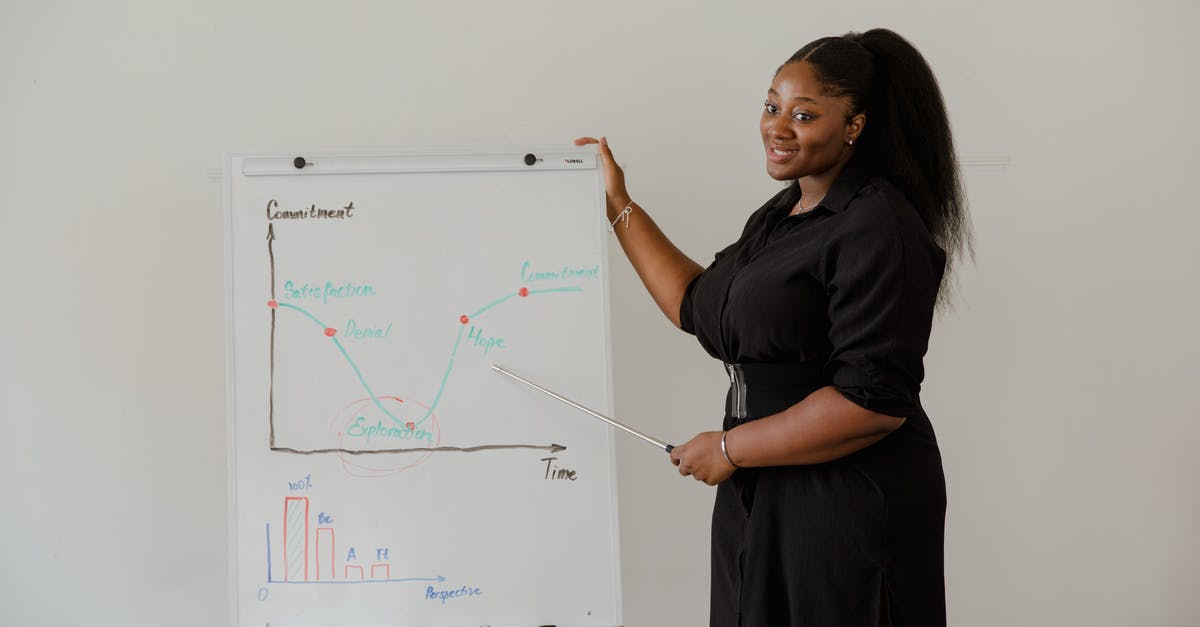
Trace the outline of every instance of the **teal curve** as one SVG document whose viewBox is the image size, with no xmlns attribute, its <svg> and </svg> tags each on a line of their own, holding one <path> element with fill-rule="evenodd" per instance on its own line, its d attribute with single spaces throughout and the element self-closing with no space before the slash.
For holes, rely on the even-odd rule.
<svg viewBox="0 0 1200 627">
<path fill-rule="evenodd" d="M 413 423 L 414 427 L 422 425 L 432 414 L 438 405 L 454 366 L 455 360 L 467 323 L 461 323 L 448 363 L 437 392 L 433 400 L 422 417 Z M 391 413 L 379 402 L 362 372 L 337 337 L 330 338 L 353 369 L 356 376 L 376 407 L 399 425 L 407 428 L 407 424 Z M 330 327 L 304 308 L 288 303 L 278 303 L 278 307 L 285 307 L 299 312 L 309 318 L 323 330 Z M 581 292 L 584 288 L 576 286 L 551 288 L 527 291 L 529 295 L 550 293 Z M 467 318 L 472 319 L 519 294 L 514 292 L 493 301 Z"/>
</svg>

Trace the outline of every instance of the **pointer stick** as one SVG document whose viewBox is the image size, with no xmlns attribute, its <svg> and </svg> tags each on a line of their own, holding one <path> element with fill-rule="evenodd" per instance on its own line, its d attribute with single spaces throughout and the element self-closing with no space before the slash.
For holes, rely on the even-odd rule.
<svg viewBox="0 0 1200 627">
<path fill-rule="evenodd" d="M 673 450 L 674 446 L 644 434 L 562 396 L 504 369 L 492 363 L 493 369 L 579 410 L 615 427 L 655 445 L 669 453 Z"/>
</svg>

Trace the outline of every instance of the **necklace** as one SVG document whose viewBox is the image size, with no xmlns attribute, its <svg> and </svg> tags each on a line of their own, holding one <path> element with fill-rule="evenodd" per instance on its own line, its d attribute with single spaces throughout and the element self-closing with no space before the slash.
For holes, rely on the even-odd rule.
<svg viewBox="0 0 1200 627">
<path fill-rule="evenodd" d="M 810 206 L 806 208 L 802 206 L 801 201 L 797 201 L 796 210 L 792 215 L 797 215 L 809 212 L 810 211 L 820 204 L 820 199 L 819 199 Z"/>
</svg>

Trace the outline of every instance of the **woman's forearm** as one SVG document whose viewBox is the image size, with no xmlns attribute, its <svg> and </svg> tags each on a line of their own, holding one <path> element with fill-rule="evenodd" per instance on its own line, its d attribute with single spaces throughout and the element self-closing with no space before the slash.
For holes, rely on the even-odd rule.
<svg viewBox="0 0 1200 627">
<path fill-rule="evenodd" d="M 623 249 L 645 287 L 664 314 L 676 327 L 680 326 L 679 312 L 684 293 L 690 281 L 702 272 L 703 268 L 679 250 L 636 203 L 631 203 L 628 198 L 609 199 L 608 213 L 610 222 L 617 219 L 614 230 Z M 620 214 L 628 206 L 631 212 L 624 216 Z"/>
<path fill-rule="evenodd" d="M 756 467 L 823 463 L 843 457 L 874 444 L 901 426 L 906 419 L 880 414 L 863 408 L 850 401 L 833 387 L 824 387 L 812 393 L 802 401 L 782 412 L 743 424 L 731 430 L 726 436 L 727 452 L 734 463 L 743 467 Z"/>
</svg>

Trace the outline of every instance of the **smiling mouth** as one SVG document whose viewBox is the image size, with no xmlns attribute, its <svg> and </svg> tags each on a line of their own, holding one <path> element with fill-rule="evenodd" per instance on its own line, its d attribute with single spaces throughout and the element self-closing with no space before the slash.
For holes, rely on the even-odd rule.
<svg viewBox="0 0 1200 627">
<path fill-rule="evenodd" d="M 782 148 L 772 146 L 767 150 L 768 157 L 775 161 L 785 161 L 790 159 L 800 152 L 798 149 L 780 149 Z"/>
</svg>

